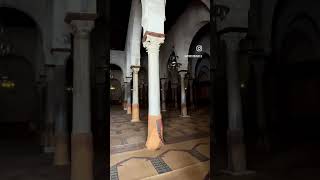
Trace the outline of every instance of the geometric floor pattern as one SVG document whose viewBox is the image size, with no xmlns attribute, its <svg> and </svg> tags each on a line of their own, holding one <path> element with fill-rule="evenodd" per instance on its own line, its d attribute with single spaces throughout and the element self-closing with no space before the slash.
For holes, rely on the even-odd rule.
<svg viewBox="0 0 320 180">
<path fill-rule="evenodd" d="M 110 180 L 138 180 L 142 179 L 149 180 L 157 180 L 168 179 L 177 180 L 181 179 L 186 180 L 203 180 L 207 178 L 209 171 L 210 151 L 209 140 L 209 119 L 208 113 L 199 112 L 194 114 L 189 118 L 185 118 L 179 117 L 179 112 L 168 112 L 162 113 L 164 132 L 164 137 L 165 145 L 160 150 L 154 151 L 150 151 L 145 148 L 145 144 L 147 135 L 147 113 L 143 111 L 140 114 L 141 122 L 137 123 L 130 123 L 131 116 L 126 114 L 120 107 L 113 107 L 110 112 L 111 120 L 110 143 L 111 141 L 110 158 Z"/>
<path fill-rule="evenodd" d="M 147 114 L 144 110 L 140 114 L 140 118 L 141 122 L 134 123 L 130 122 L 131 120 L 131 115 L 127 115 L 126 111 L 122 110 L 120 106 L 116 107 L 112 107 L 110 113 L 110 140 L 111 146 L 110 153 L 112 154 L 129 151 L 141 149 L 145 148 L 145 144 L 147 137 Z M 201 138 L 209 136 L 209 117 L 208 113 L 193 113 L 191 117 L 185 118 L 179 117 L 179 112 L 166 112 L 162 114 L 162 118 L 164 130 L 164 138 L 165 144 L 169 144 L 176 143 L 189 140 Z"/>
<path fill-rule="evenodd" d="M 209 142 L 209 138 L 203 138 L 166 145 L 158 151 L 151 151 L 144 149 L 111 155 L 110 170 L 110 180 L 124 180 L 153 179 L 173 179 L 177 180 L 181 179 L 188 180 L 204 180 L 209 172 L 210 151 Z"/>
</svg>

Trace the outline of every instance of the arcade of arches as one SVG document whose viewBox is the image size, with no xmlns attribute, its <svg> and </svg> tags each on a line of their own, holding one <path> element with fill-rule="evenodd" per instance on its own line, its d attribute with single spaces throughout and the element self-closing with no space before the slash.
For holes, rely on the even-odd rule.
<svg viewBox="0 0 320 180">
<path fill-rule="evenodd" d="M 320 17 L 317 9 L 320 3 L 309 0 L 215 0 L 213 5 L 209 0 L 131 0 L 113 1 L 109 4 L 104 0 L 0 0 L 0 180 L 20 179 L 45 180 L 82 180 L 105 179 L 109 171 L 111 180 L 164 179 L 191 180 L 204 180 L 213 175 L 215 180 L 250 179 L 254 180 L 319 179 L 319 138 L 318 127 L 320 114 L 319 77 Z M 110 154 L 105 152 L 105 144 L 110 135 Z M 110 10 L 111 21 L 106 17 Z M 105 129 L 110 123 L 110 131 Z M 110 164 L 105 164 L 109 157 Z"/>
</svg>

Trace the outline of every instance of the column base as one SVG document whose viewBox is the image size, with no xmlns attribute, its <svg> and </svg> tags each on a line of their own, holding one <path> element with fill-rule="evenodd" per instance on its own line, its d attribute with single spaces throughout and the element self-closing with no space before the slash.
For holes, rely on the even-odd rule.
<svg viewBox="0 0 320 180">
<path fill-rule="evenodd" d="M 165 109 L 160 110 L 163 112 L 164 112 L 168 111 Z"/>
<path fill-rule="evenodd" d="M 247 172 L 246 152 L 245 143 L 244 145 L 243 138 L 243 133 L 242 129 L 234 129 L 230 130 L 229 128 L 227 135 L 228 135 L 228 170 L 233 173 L 236 174 L 240 174 L 244 172 Z"/>
<path fill-rule="evenodd" d="M 188 115 L 179 115 L 179 117 L 186 118 L 190 118 L 192 116 Z"/>
<path fill-rule="evenodd" d="M 123 110 L 127 110 L 127 102 L 123 102 Z"/>
<path fill-rule="evenodd" d="M 132 104 L 132 118 L 131 122 L 140 122 L 140 115 L 139 108 L 139 104 Z"/>
<path fill-rule="evenodd" d="M 71 180 L 93 180 L 93 154 L 92 139 L 92 135 L 89 133 L 82 133 L 80 134 L 72 134 L 71 141 Z"/>
<path fill-rule="evenodd" d="M 68 140 L 68 136 L 59 135 L 57 136 L 56 137 L 56 143 L 54 161 L 54 165 L 59 166 L 68 165 L 70 162 L 69 155 Z"/>
<path fill-rule="evenodd" d="M 46 153 L 54 153 L 55 151 L 54 138 L 51 134 L 49 130 L 46 130 L 43 134 L 43 152 Z"/>
<path fill-rule="evenodd" d="M 187 112 L 187 108 L 186 104 L 181 104 L 181 117 L 190 117 Z"/>
<path fill-rule="evenodd" d="M 161 148 L 164 144 L 163 139 L 163 132 L 162 119 L 161 115 L 156 116 L 154 115 L 149 115 L 148 118 L 148 136 L 146 144 L 147 149 L 150 150 L 157 150 Z"/>
<path fill-rule="evenodd" d="M 131 106 L 128 105 L 127 108 L 127 114 L 131 114 L 132 112 Z"/>
</svg>

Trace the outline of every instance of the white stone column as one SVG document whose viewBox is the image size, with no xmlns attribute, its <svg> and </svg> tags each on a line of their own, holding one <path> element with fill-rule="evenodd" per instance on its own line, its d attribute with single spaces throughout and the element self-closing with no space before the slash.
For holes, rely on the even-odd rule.
<svg viewBox="0 0 320 180">
<path fill-rule="evenodd" d="M 123 99 L 124 97 L 123 102 L 123 110 L 127 111 L 125 110 L 127 110 L 127 105 L 128 91 L 128 82 L 124 82 L 123 92 L 124 90 L 123 94 L 124 93 Z"/>
<path fill-rule="evenodd" d="M 194 104 L 194 96 L 193 92 L 194 94 L 193 89 L 193 79 L 189 79 L 189 84 L 190 90 L 189 88 L 190 92 L 190 106 L 192 110 L 195 109 Z"/>
<path fill-rule="evenodd" d="M 56 98 L 57 102 L 55 114 L 55 149 L 54 164 L 57 165 L 65 165 L 69 164 L 69 136 L 67 126 L 66 105 L 65 81 L 66 79 L 65 73 L 66 69 L 65 70 L 65 65 L 59 65 L 55 67 L 56 81 L 56 94 L 57 94 Z"/>
<path fill-rule="evenodd" d="M 166 110 L 166 95 L 165 88 L 166 78 L 162 78 L 160 79 L 161 83 L 161 111 L 165 112 Z"/>
<path fill-rule="evenodd" d="M 163 139 L 163 130 L 161 113 L 160 102 L 160 80 L 159 75 L 160 77 L 159 66 L 159 50 L 160 46 L 164 41 L 164 37 L 155 37 L 150 35 L 146 35 L 146 38 L 143 44 L 146 49 L 148 53 L 148 98 L 149 96 L 148 105 L 149 110 L 148 115 L 148 136 L 146 146 L 149 150 L 155 150 L 160 148 L 164 144 Z"/>
<path fill-rule="evenodd" d="M 133 76 L 133 87 L 132 104 L 132 118 L 131 122 L 139 122 L 140 120 L 139 102 L 139 84 L 138 80 L 139 76 L 138 75 L 140 67 L 138 66 L 132 66 Z"/>
<path fill-rule="evenodd" d="M 173 98 L 172 96 L 173 104 L 174 108 L 177 109 L 178 108 L 177 93 L 177 84 L 176 83 L 172 83 L 172 94 Z"/>
<path fill-rule="evenodd" d="M 94 21 L 85 21 L 75 20 L 71 22 L 73 28 L 74 40 L 74 47 L 73 51 L 74 56 L 73 73 L 73 118 L 72 127 L 71 150 L 71 180 L 93 180 L 93 154 L 91 125 L 90 90 L 90 64 L 89 43 L 90 33 L 94 25 Z"/>
<path fill-rule="evenodd" d="M 55 66 L 53 65 L 48 65 L 46 66 L 47 72 L 47 86 L 46 105 L 46 115 L 44 139 L 44 152 L 47 153 L 53 153 L 54 151 L 54 123 L 55 111 L 54 113 L 56 101 L 55 92 L 55 83 L 54 70 Z"/>
<path fill-rule="evenodd" d="M 181 117 L 189 117 L 187 113 L 187 104 L 186 97 L 185 82 L 185 76 L 187 73 L 187 71 L 185 70 L 181 70 L 183 71 L 179 71 L 180 78 L 181 90 Z"/>
<path fill-rule="evenodd" d="M 239 43 L 243 35 L 239 33 L 229 33 L 223 36 L 226 43 L 226 51 L 227 49 L 226 58 L 226 68 L 227 78 L 228 100 L 228 150 L 229 154 L 228 173 L 234 175 L 245 174 L 249 171 L 246 170 L 246 153 L 244 141 L 243 127 L 242 116 L 242 110 L 240 90 L 239 71 L 238 59 L 239 51 Z"/>
<path fill-rule="evenodd" d="M 131 84 L 131 77 L 127 77 L 127 82 L 128 80 L 127 87 L 127 114 L 132 114 L 132 99 L 131 101 L 132 96 L 132 92 L 131 87 L 132 89 Z"/>
</svg>

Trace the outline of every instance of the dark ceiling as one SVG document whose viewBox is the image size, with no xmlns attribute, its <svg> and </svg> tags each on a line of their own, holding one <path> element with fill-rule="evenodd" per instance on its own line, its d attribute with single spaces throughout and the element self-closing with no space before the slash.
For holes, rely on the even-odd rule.
<svg viewBox="0 0 320 180">
<path fill-rule="evenodd" d="M 6 27 L 35 27 L 36 25 L 36 24 L 33 19 L 26 14 L 20 11 L 13 8 L 1 7 L 0 10 L 0 24 L 1 24 Z"/>
<path fill-rule="evenodd" d="M 122 50 L 124 50 L 125 46 L 126 37 L 129 18 L 131 5 L 131 0 L 116 0 L 111 2 L 111 49 Z M 167 0 L 166 3 L 166 13 L 165 30 L 165 34 L 170 29 L 177 19 L 182 13 L 185 9 L 191 0 Z"/>
</svg>

